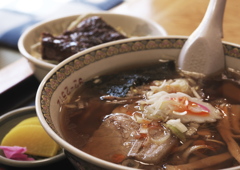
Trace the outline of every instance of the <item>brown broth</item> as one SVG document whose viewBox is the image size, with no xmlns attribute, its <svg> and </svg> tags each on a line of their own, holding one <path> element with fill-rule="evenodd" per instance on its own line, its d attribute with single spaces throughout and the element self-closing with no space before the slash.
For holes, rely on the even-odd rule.
<svg viewBox="0 0 240 170">
<path fill-rule="evenodd" d="M 85 145 L 92 134 L 98 129 L 102 122 L 103 118 L 107 115 L 111 114 L 114 109 L 118 106 L 126 106 L 126 104 L 109 104 L 99 98 L 103 95 L 99 93 L 96 88 L 94 88 L 84 85 L 75 92 L 70 101 L 68 105 L 63 105 L 61 113 L 61 128 L 64 138 L 71 144 L 76 147 L 80 149 Z M 222 79 L 221 74 L 213 78 L 201 80 L 197 80 L 201 85 L 199 91 L 202 96 L 204 100 L 214 105 L 224 102 L 225 103 L 235 104 L 240 105 L 240 85 L 234 80 L 230 79 Z M 199 133 L 204 131 L 205 129 L 210 130 L 212 138 L 220 141 L 224 142 L 221 137 L 216 128 L 217 122 L 215 123 L 211 123 L 209 128 L 205 123 L 199 129 Z M 164 168 L 166 164 L 183 164 L 182 159 L 181 159 L 175 155 L 167 157 L 169 161 L 163 160 L 158 167 L 159 169 Z M 229 161 L 224 162 L 224 165 L 218 165 L 214 167 L 209 167 L 213 169 L 224 168 L 235 165 L 239 164 L 233 159 Z M 218 153 L 222 153 L 227 151 L 227 147 L 219 145 L 218 151 L 214 154 Z M 74 102 L 80 100 L 82 102 L 77 102 L 79 107 L 79 105 L 84 108 L 81 109 L 70 107 Z M 150 168 L 153 166 L 141 164 L 141 168 Z M 179 74 L 171 74 L 172 78 L 179 77 Z M 194 136 L 198 141 L 202 140 L 201 136 L 199 137 Z M 213 152 L 209 151 L 209 155 L 213 155 Z"/>
</svg>

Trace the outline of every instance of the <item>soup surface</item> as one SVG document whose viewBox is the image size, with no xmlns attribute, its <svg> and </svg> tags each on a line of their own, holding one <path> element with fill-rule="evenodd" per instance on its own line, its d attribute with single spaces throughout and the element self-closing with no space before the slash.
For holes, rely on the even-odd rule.
<svg viewBox="0 0 240 170">
<path fill-rule="evenodd" d="M 65 140 L 81 150 L 100 158 L 111 162 L 141 169 L 213 169 L 225 168 L 239 165 L 240 160 L 239 145 L 240 125 L 239 127 L 240 115 L 240 94 L 239 75 L 233 71 L 229 71 L 210 77 L 204 77 L 193 73 L 189 74 L 176 71 L 175 66 L 173 61 L 166 61 L 153 65 L 129 70 L 125 70 L 109 75 L 98 76 L 92 80 L 85 83 L 74 94 L 69 101 L 63 104 L 61 110 L 61 129 Z"/>
</svg>

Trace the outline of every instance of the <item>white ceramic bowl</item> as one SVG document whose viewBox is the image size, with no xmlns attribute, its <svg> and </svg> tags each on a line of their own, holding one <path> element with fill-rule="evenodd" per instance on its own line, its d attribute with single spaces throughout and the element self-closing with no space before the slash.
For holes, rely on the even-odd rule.
<svg viewBox="0 0 240 170">
<path fill-rule="evenodd" d="M 111 163 L 102 160 L 85 153 L 77 149 L 62 138 L 62 137 L 58 120 L 59 116 L 59 104 L 63 102 L 69 95 L 73 94 L 74 90 L 80 86 L 82 81 L 86 81 L 97 75 L 108 72 L 117 68 L 156 61 L 160 59 L 170 59 L 177 60 L 181 49 L 187 38 L 188 37 L 174 37 L 168 36 L 166 37 L 147 37 L 132 39 L 121 40 L 104 44 L 91 48 L 72 56 L 59 64 L 48 73 L 42 81 L 37 92 L 36 99 L 36 106 L 37 114 L 43 126 L 52 138 L 64 148 L 68 157 L 73 161 L 77 161 L 78 165 L 95 168 L 102 167 L 109 169 L 126 169 L 128 168 Z M 226 65 L 231 68 L 238 69 L 240 68 L 240 46 L 224 42 L 223 45 L 226 58 Z"/>
<path fill-rule="evenodd" d="M 55 35 L 59 35 L 63 33 L 72 21 L 74 21 L 80 15 L 71 15 L 73 16 L 68 16 L 47 21 L 42 22 L 35 25 L 27 29 L 21 36 L 18 43 L 18 47 L 21 54 L 28 60 L 31 67 L 33 68 L 36 78 L 41 81 L 44 76 L 54 67 L 57 65 L 46 62 L 31 55 L 31 46 L 39 42 L 41 33 L 46 32 L 54 33 Z M 166 36 L 167 34 L 165 30 L 161 26 L 154 22 L 143 18 L 139 18 L 134 16 L 104 12 L 99 13 L 92 13 L 87 15 L 91 16 L 95 15 L 97 16 L 101 16 L 107 23 L 116 28 L 119 27 L 128 35 L 137 36 Z"/>
<path fill-rule="evenodd" d="M 25 119 L 31 117 L 36 116 L 36 111 L 35 106 L 29 106 L 21 108 L 9 112 L 1 116 L 0 117 L 0 143 L 6 134 L 15 126 L 20 122 Z M 14 167 L 23 167 L 27 168 L 32 167 L 36 167 L 43 166 L 54 163 L 58 161 L 60 161 L 66 157 L 62 151 L 58 154 L 55 156 L 48 158 L 31 161 L 19 161 L 6 158 L 3 153 L 1 149 L 0 150 L 0 163 L 3 164 Z"/>
</svg>

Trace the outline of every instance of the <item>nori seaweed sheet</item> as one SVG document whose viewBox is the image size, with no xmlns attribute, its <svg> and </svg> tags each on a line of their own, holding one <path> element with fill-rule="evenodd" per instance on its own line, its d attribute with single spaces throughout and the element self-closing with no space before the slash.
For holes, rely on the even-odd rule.
<svg viewBox="0 0 240 170">
<path fill-rule="evenodd" d="M 178 74 L 175 68 L 175 64 L 174 61 L 168 61 L 166 62 L 160 62 L 154 65 L 143 67 L 138 68 L 126 71 L 119 73 L 108 75 L 104 75 L 92 80 L 88 81 L 85 85 L 89 87 L 91 87 L 97 90 L 100 94 L 104 95 L 108 95 L 118 97 L 122 97 L 126 96 L 126 95 L 132 86 L 133 87 L 140 86 L 148 83 L 154 80 L 160 80 L 178 77 Z M 100 80 L 101 81 L 96 81 L 96 79 Z"/>
</svg>

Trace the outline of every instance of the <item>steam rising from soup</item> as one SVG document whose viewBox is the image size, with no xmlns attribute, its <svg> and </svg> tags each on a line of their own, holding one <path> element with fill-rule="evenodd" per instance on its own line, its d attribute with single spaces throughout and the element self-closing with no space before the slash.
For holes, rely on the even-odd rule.
<svg viewBox="0 0 240 170">
<path fill-rule="evenodd" d="M 61 112 L 61 130 L 66 141 L 83 151 L 97 157 L 114 163 L 136 168 L 145 169 L 214 169 L 225 168 L 239 165 L 240 160 L 239 145 L 240 125 L 239 127 L 240 115 L 240 94 L 239 75 L 229 70 L 212 77 L 206 77 L 196 76 L 197 74 L 187 74 L 175 70 L 175 66 L 173 61 L 168 61 L 149 66 L 129 70 L 125 70 L 112 74 L 99 76 L 83 84 L 74 94 L 69 102 L 62 105 Z"/>
</svg>

